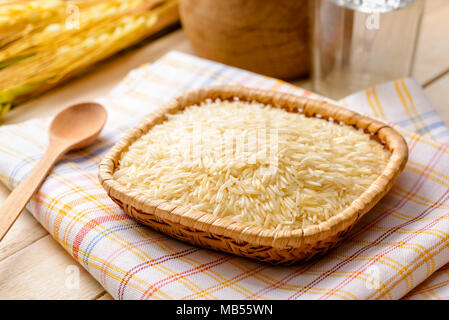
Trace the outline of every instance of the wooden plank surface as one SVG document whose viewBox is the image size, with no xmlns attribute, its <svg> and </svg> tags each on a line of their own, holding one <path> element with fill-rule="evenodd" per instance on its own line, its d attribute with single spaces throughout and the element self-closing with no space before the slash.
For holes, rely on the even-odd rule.
<svg viewBox="0 0 449 320">
<path fill-rule="evenodd" d="M 25 248 L 16 252 L 8 257 L 0 261 L 0 299 L 94 299 L 104 294 L 104 290 L 101 285 L 92 278 L 89 273 L 75 262 L 49 234 L 32 243 Z"/>
<path fill-rule="evenodd" d="M 426 4 L 418 46 L 414 75 L 425 88 L 430 83 L 449 71 L 449 0 L 425 0 Z"/>
<path fill-rule="evenodd" d="M 79 265 L 62 249 L 34 219 L 28 212 L 24 212 L 0 245 L 0 299 L 91 299 L 108 300 L 113 298 L 80 266 L 79 288 L 72 288 L 68 279 L 71 270 Z M 188 41 L 181 29 L 167 35 L 132 52 L 118 57 L 103 64 L 95 71 L 66 85 L 56 89 L 12 111 L 2 120 L 0 124 L 11 124 L 37 117 L 51 116 L 69 104 L 94 98 L 105 94 L 111 89 L 131 70 L 144 63 L 152 63 L 170 50 L 177 50 L 189 53 L 193 53 Z M 418 50 L 415 76 L 424 87 L 427 94 L 445 121 L 449 124 L 449 96 L 446 92 L 449 88 L 449 22 L 449 0 L 426 0 L 426 8 Z M 7 196 L 8 191 L 0 185 L 0 202 Z M 310 82 L 306 79 L 294 83 L 310 89 Z"/>
<path fill-rule="evenodd" d="M 106 293 L 102 295 L 96 300 L 114 300 L 114 299 L 110 294 Z"/>
</svg>

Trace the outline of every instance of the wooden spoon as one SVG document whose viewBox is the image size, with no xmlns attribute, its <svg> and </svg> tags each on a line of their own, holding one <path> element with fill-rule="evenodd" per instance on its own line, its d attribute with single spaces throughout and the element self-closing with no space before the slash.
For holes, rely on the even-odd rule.
<svg viewBox="0 0 449 320">
<path fill-rule="evenodd" d="M 88 102 L 90 103 L 82 103 L 71 106 L 63 110 L 56 115 L 51 124 L 49 130 L 49 145 L 43 157 L 36 166 L 21 183 L 17 186 L 0 207 L 0 242 L 11 227 L 53 166 L 61 156 L 71 150 L 85 147 L 92 143 L 98 136 L 104 126 L 107 116 L 106 110 L 100 104 Z"/>
</svg>

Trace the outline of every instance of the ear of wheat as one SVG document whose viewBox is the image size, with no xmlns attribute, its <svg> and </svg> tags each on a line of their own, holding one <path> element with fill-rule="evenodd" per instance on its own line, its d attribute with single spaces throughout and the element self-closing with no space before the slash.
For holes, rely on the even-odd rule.
<svg viewBox="0 0 449 320">
<path fill-rule="evenodd" d="M 63 81 L 79 73 L 95 63 L 115 53 L 132 45 L 177 19 L 177 0 L 77 0 L 71 1 L 55 0 L 26 1 L 22 0 L 10 0 L 0 4 L 0 117 L 19 103 L 50 88 Z M 172 19 L 164 19 L 164 23 L 158 23 L 164 15 L 172 15 Z"/>
</svg>

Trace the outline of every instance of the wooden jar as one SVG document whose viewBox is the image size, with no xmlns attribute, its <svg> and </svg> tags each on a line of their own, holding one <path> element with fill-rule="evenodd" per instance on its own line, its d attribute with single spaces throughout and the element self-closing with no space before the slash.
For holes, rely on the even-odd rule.
<svg viewBox="0 0 449 320">
<path fill-rule="evenodd" d="M 195 51 L 199 56 L 269 76 L 285 79 L 293 79 L 306 75 L 309 70 L 309 41 L 308 0 L 180 0 L 180 14 L 183 27 Z"/>
</svg>

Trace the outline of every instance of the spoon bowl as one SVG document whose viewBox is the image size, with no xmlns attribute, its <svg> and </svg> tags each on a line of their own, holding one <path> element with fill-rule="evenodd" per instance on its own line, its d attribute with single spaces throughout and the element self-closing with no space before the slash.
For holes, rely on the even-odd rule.
<svg viewBox="0 0 449 320">
<path fill-rule="evenodd" d="M 92 102 L 86 102 L 73 105 L 63 110 L 55 116 L 49 128 L 50 142 L 57 142 L 65 144 L 70 150 L 83 148 L 91 144 L 98 136 L 105 124 L 107 117 L 106 111 L 102 105 Z"/>
</svg>

